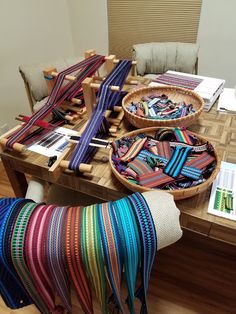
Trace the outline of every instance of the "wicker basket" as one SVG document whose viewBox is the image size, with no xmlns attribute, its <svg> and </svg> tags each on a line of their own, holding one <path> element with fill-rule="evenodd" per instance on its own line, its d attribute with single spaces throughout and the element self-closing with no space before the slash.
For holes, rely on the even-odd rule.
<svg viewBox="0 0 236 314">
<path fill-rule="evenodd" d="M 158 126 L 163 127 L 175 127 L 188 126 L 194 122 L 200 115 L 203 109 L 204 101 L 198 94 L 193 91 L 184 88 L 173 86 L 157 86 L 155 87 L 146 87 L 135 90 L 129 93 L 123 99 L 122 104 L 124 111 L 125 116 L 129 122 L 137 128 L 141 128 Z M 175 119 L 157 120 L 140 117 L 128 111 L 127 106 L 132 102 L 136 102 L 140 100 L 144 96 L 148 96 L 153 94 L 158 93 L 167 95 L 173 102 L 177 102 L 184 101 L 193 105 L 195 112 L 187 116 Z"/>
<path fill-rule="evenodd" d="M 216 166 L 210 177 L 204 182 L 194 187 L 187 188 L 179 190 L 163 190 L 173 195 L 174 199 L 176 200 L 188 198 L 200 193 L 207 189 L 211 185 L 213 181 L 216 177 L 219 171 L 220 167 L 220 160 L 215 150 L 214 153 L 216 160 Z M 112 171 L 118 180 L 125 186 L 132 191 L 137 192 L 142 192 L 151 190 L 153 189 L 131 183 L 122 176 L 116 169 L 113 164 L 112 159 L 113 149 L 111 149 L 109 155 L 109 160 Z M 161 128 L 155 127 L 150 128 L 140 129 L 125 134 L 120 138 L 118 140 L 124 137 L 133 137 L 141 133 L 143 133 L 152 136 Z M 208 142 L 206 139 L 200 136 L 195 133 L 189 131 L 189 133 L 194 135 L 200 140 L 202 144 Z M 168 130 L 172 128 L 167 127 Z"/>
</svg>

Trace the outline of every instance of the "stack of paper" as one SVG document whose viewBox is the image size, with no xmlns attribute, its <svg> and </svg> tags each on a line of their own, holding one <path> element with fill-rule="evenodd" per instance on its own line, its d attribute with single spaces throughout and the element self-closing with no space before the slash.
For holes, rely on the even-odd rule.
<svg viewBox="0 0 236 314">
<path fill-rule="evenodd" d="M 173 71 L 168 71 L 162 75 L 161 75 L 154 80 L 149 84 L 150 86 L 163 85 L 162 84 L 179 86 L 193 90 L 199 94 L 203 98 L 205 102 L 204 110 L 209 111 L 216 100 L 223 90 L 225 82 L 225 80 L 208 77 L 179 72 Z"/>
<path fill-rule="evenodd" d="M 236 113 L 236 90 L 231 88 L 224 88 L 224 89 L 219 99 L 218 106 L 217 110 L 222 112 L 229 113 Z"/>
<path fill-rule="evenodd" d="M 209 205 L 208 209 L 208 213 L 226 218 L 236 221 L 236 203 L 235 199 L 236 187 L 236 164 L 224 162 L 221 162 L 221 167 L 216 179 L 213 183 L 211 193 Z"/>
</svg>

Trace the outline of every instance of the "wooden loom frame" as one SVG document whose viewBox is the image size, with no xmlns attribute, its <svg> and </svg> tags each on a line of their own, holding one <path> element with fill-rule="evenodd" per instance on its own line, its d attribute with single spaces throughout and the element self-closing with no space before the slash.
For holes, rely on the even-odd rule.
<svg viewBox="0 0 236 314">
<path fill-rule="evenodd" d="M 101 84 L 100 82 L 106 78 L 99 76 L 87 77 L 82 83 L 82 87 L 85 105 L 86 110 L 82 110 L 76 106 L 81 104 L 80 100 L 76 98 L 72 98 L 70 103 L 67 101 L 61 105 L 62 110 L 68 109 L 76 113 L 73 117 L 68 115 L 66 118 L 71 124 L 76 119 L 80 119 L 87 112 L 88 119 L 91 115 L 96 105 L 96 92 Z M 111 136 L 115 136 L 118 128 L 124 117 L 124 112 L 121 106 L 116 106 L 111 110 L 107 110 L 105 113 L 105 119 L 112 125 L 109 129 Z M 48 170 L 57 178 L 63 170 L 68 169 L 69 161 L 65 159 L 72 151 L 76 143 L 69 143 L 68 147 L 63 152 L 53 165 Z M 53 87 L 55 81 L 54 79 L 58 74 L 56 67 L 51 67 L 43 70 L 49 92 L 49 95 Z M 110 73 L 114 67 L 119 61 L 114 54 L 104 58 L 105 59 L 104 67 L 106 72 L 106 75 Z M 0 138 L 0 145 L 3 150 L 7 149 L 6 144 L 9 136 L 22 127 L 22 123 L 11 130 L 4 134 Z M 137 61 L 132 61 L 131 77 L 128 77 L 125 84 L 137 85 L 139 83 L 131 78 L 135 76 Z M 17 152 L 24 153 L 27 151 L 27 147 L 20 143 L 14 143 L 12 149 Z M 79 168 L 79 172 L 92 172 L 92 165 L 82 163 Z M 92 49 L 85 52 L 85 59 L 95 54 L 95 50 Z M 68 75 L 64 78 L 73 82 L 76 78 L 76 76 Z M 120 90 L 119 86 L 109 86 L 115 92 L 121 91 Z M 81 135 L 87 124 L 86 123 L 77 135 Z M 113 112 L 118 113 L 116 118 L 110 117 Z M 15 118 L 21 121 L 19 118 Z M 69 172 L 73 172 L 70 169 Z"/>
</svg>

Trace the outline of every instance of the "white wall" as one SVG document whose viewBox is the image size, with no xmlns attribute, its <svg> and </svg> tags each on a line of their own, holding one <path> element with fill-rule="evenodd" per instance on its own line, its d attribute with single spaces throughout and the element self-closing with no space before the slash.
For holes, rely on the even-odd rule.
<svg viewBox="0 0 236 314">
<path fill-rule="evenodd" d="M 236 84 L 236 0 L 203 0 L 198 36 L 198 41 L 200 45 L 199 60 L 199 74 L 225 79 L 226 79 L 226 87 L 234 87 Z"/>
<path fill-rule="evenodd" d="M 83 55 L 84 51 L 91 49 L 95 49 L 98 54 L 107 54 L 108 50 L 108 32 L 107 9 L 107 0 L 67 0 L 71 21 L 71 27 L 74 45 L 76 54 Z"/>
<path fill-rule="evenodd" d="M 74 48 L 72 39 L 68 9 L 66 0 L 22 0 L 18 1 L 6 0 L 0 0 L 0 96 L 0 127 L 6 123 L 11 127 L 16 124 L 15 117 L 20 113 L 24 114 L 29 113 L 29 106 L 24 87 L 23 82 L 18 71 L 19 64 L 28 64 L 41 61 L 52 60 L 59 57 L 74 55 Z"/>
</svg>

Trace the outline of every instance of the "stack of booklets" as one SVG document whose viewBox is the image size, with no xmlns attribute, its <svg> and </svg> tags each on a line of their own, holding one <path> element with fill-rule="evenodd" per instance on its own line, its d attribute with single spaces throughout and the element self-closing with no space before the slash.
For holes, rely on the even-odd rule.
<svg viewBox="0 0 236 314">
<path fill-rule="evenodd" d="M 222 161 L 220 170 L 214 182 L 213 183 L 210 198 L 208 209 L 208 213 L 236 221 L 236 203 L 235 199 L 236 187 L 236 164 L 225 162 Z"/>
<path fill-rule="evenodd" d="M 208 77 L 179 72 L 173 71 L 167 71 L 167 72 L 155 78 L 149 85 L 151 86 L 164 85 L 162 84 L 168 85 L 172 85 L 187 88 L 193 90 L 197 93 L 204 99 L 205 103 L 204 110 L 209 111 L 215 102 L 216 100 L 223 90 L 225 82 L 225 80 Z"/>
<path fill-rule="evenodd" d="M 224 89 L 219 99 L 218 106 L 217 110 L 221 112 L 228 113 L 232 113 L 236 114 L 236 88 L 224 88 Z"/>
</svg>

